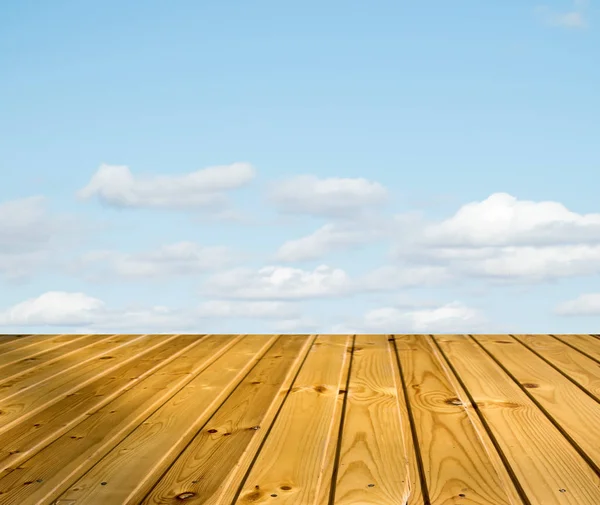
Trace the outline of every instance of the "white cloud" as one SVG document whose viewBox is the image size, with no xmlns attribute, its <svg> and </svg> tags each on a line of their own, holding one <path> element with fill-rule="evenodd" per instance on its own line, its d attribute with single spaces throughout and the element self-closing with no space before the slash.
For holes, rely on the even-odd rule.
<svg viewBox="0 0 600 505">
<path fill-rule="evenodd" d="M 350 293 L 353 288 L 351 280 L 344 270 L 322 265 L 311 271 L 288 267 L 274 266 L 268 266 L 256 271 L 245 268 L 240 268 L 215 274 L 208 279 L 206 285 L 208 291 L 232 298 L 255 299 L 302 299 L 340 296 Z"/>
<path fill-rule="evenodd" d="M 255 169 L 247 163 L 235 163 L 230 165 L 210 167 L 181 175 L 168 175 L 134 176 L 128 167 L 102 164 L 92 178 L 88 185 L 78 192 L 78 196 L 83 199 L 97 198 L 106 205 L 124 208 L 128 207 L 174 209 L 183 209 L 218 206 L 223 205 L 226 201 L 224 192 L 246 185 L 255 177 Z"/>
<path fill-rule="evenodd" d="M 160 306 L 146 308 L 128 307 L 121 309 L 111 309 L 100 299 L 78 292 L 49 291 L 37 297 L 26 300 L 0 312 L 0 326 L 15 328 L 40 327 L 52 332 L 52 328 L 70 328 L 66 331 L 78 333 L 90 332 L 141 333 L 158 331 L 169 332 L 183 331 L 194 327 L 199 319 L 193 312 L 171 309 Z"/>
<path fill-rule="evenodd" d="M 581 29 L 587 27 L 587 21 L 585 15 L 588 4 L 588 0 L 574 0 L 572 10 L 564 12 L 558 12 L 545 5 L 541 5 L 536 8 L 536 12 L 540 20 L 544 23 L 550 26 L 557 26 L 572 29 Z"/>
<path fill-rule="evenodd" d="M 379 183 L 362 178 L 320 178 L 310 175 L 301 175 L 273 184 L 269 196 L 271 201 L 283 212 L 322 216 L 345 217 L 355 216 L 364 212 L 366 208 L 381 205 L 387 200 L 388 193 L 385 187 Z"/>
<path fill-rule="evenodd" d="M 460 208 L 454 216 L 437 223 L 421 222 L 419 227 L 412 217 L 402 233 L 398 233 L 395 255 L 402 262 L 427 267 L 442 266 L 454 277 L 484 277 L 503 282 L 539 282 L 551 279 L 584 275 L 600 274 L 600 213 L 580 214 L 570 211 L 561 203 L 522 201 L 504 193 L 497 193 L 482 201 L 467 204 Z"/>
<path fill-rule="evenodd" d="M 555 308 L 555 313 L 562 316 L 600 316 L 600 293 L 589 293 L 581 295 L 575 299 L 564 302 Z"/>
<path fill-rule="evenodd" d="M 29 299 L 15 305 L 7 310 L 0 313 L 0 324 L 5 326 L 14 325 L 30 326 L 45 325 L 56 325 L 67 326 L 87 324 L 93 321 L 96 314 L 104 309 L 104 304 L 100 300 L 81 293 L 71 293 L 56 291 L 50 291 L 36 298 Z"/>
<path fill-rule="evenodd" d="M 580 214 L 570 211 L 562 204 L 549 201 L 537 202 L 520 200 L 506 193 L 495 193 L 482 202 L 475 202 L 464 205 L 452 218 L 426 228 L 422 238 L 426 244 L 441 246 L 469 246 L 474 247 L 513 245 L 535 245 L 563 243 L 570 241 L 600 242 L 600 214 Z"/>
<path fill-rule="evenodd" d="M 235 257 L 227 247 L 203 246 L 190 242 L 180 242 L 163 246 L 154 251 L 130 254 L 113 251 L 95 251 L 85 254 L 74 267 L 73 271 L 82 271 L 91 280 L 105 280 L 113 276 L 124 278 L 153 278 L 191 275 L 221 268 L 231 263 Z"/>
<path fill-rule="evenodd" d="M 310 235 L 285 242 L 276 252 L 275 259 L 279 261 L 291 262 L 319 259 L 327 254 L 351 247 L 370 243 L 384 236 L 384 231 L 378 223 L 371 224 L 354 222 L 350 223 L 330 223 L 323 226 Z"/>
<path fill-rule="evenodd" d="M 372 331 L 378 331 L 388 333 L 467 333 L 481 328 L 487 322 L 480 312 L 459 302 L 453 302 L 439 307 L 406 311 L 395 307 L 385 307 L 372 310 L 366 313 L 363 324 Z"/>
</svg>

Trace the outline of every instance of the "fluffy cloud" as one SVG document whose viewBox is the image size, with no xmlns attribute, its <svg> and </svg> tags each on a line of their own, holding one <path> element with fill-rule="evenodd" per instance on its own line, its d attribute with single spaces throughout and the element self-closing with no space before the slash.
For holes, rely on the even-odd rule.
<svg viewBox="0 0 600 505">
<path fill-rule="evenodd" d="M 483 201 L 466 204 L 458 210 L 454 216 L 437 223 L 422 222 L 419 227 L 412 219 L 408 228 L 411 232 L 400 234 L 396 249 L 396 257 L 404 262 L 429 266 L 441 265 L 455 276 L 468 276 L 483 277 L 506 282 L 538 282 L 550 279 L 600 273 L 600 214 L 580 214 L 570 211 L 561 203 L 522 201 L 504 193 L 496 193 Z"/>
<path fill-rule="evenodd" d="M 17 304 L 5 311 L 0 313 L 0 324 L 5 326 L 16 325 L 28 326 L 47 325 L 54 325 L 69 326 L 90 324 L 99 313 L 104 312 L 104 304 L 101 300 L 88 296 L 83 293 L 71 293 L 56 291 L 52 291 L 43 294 L 36 298 L 29 299 Z"/>
<path fill-rule="evenodd" d="M 327 266 L 322 265 L 311 271 L 296 268 L 276 266 L 267 266 L 256 271 L 245 268 L 240 268 L 215 274 L 207 280 L 206 289 L 210 292 L 219 294 L 230 298 L 253 299 L 302 299 L 341 296 L 349 293 L 354 288 L 351 280 L 345 271 Z"/>
<path fill-rule="evenodd" d="M 525 245 L 544 245 L 563 244 L 567 242 L 600 242 L 600 214 L 580 214 L 570 211 L 562 204 L 549 201 L 537 202 L 520 200 L 506 193 L 495 193 L 482 202 L 475 202 L 464 205 L 452 218 L 426 228 L 421 239 L 425 244 L 439 246 L 481 247 L 490 246 Z"/>
<path fill-rule="evenodd" d="M 385 202 L 388 195 L 387 190 L 379 183 L 362 178 L 320 178 L 309 175 L 302 175 L 278 182 L 272 186 L 269 196 L 271 201 L 283 212 L 317 216 L 340 217 L 353 217 L 364 212 L 365 208 L 377 206 Z"/>
<path fill-rule="evenodd" d="M 123 208 L 131 207 L 144 208 L 180 209 L 221 206 L 226 202 L 224 192 L 246 185 L 255 177 L 255 169 L 247 163 L 235 163 L 230 165 L 210 167 L 182 175 L 134 176 L 127 166 L 101 165 L 88 184 L 78 192 L 78 196 L 83 199 L 97 198 L 106 205 Z"/>
<path fill-rule="evenodd" d="M 564 302 L 555 308 L 555 313 L 562 316 L 600 316 L 600 293 L 589 293 L 587 294 L 583 294 L 575 299 Z"/>
<path fill-rule="evenodd" d="M 168 277 L 197 274 L 226 266 L 233 260 L 233 253 L 226 247 L 206 247 L 190 242 L 181 242 L 167 245 L 154 251 L 132 254 L 121 253 L 116 251 L 96 251 L 85 254 L 74 268 L 75 271 L 84 271 L 87 277 L 93 280 L 104 280 L 113 276 L 127 279 L 140 278 L 146 279 L 151 278 Z"/>
</svg>

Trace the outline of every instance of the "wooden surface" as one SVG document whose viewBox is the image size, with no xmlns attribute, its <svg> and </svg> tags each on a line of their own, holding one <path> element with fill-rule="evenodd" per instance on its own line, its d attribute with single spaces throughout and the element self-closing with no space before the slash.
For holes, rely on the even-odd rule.
<svg viewBox="0 0 600 505">
<path fill-rule="evenodd" d="M 352 505 L 600 505 L 600 337 L 589 335 L 0 335 L 0 505 L 200 504 L 215 505 Z"/>
</svg>

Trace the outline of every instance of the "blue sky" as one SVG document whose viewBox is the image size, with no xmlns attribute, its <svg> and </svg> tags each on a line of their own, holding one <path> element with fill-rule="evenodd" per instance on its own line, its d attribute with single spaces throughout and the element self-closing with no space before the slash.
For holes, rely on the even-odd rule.
<svg viewBox="0 0 600 505">
<path fill-rule="evenodd" d="M 599 6 L 592 1 L 427 2 L 164 2 L 22 1 L 3 1 L 0 14 L 0 332 L 450 332 L 596 332 L 600 322 L 600 93 Z"/>
</svg>

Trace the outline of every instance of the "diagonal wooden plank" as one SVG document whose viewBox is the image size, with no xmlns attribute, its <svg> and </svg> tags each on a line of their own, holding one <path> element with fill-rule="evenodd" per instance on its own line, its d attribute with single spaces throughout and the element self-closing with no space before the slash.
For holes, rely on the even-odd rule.
<svg viewBox="0 0 600 505">
<path fill-rule="evenodd" d="M 79 352 L 86 347 L 105 342 L 115 337 L 111 335 L 106 336 L 90 335 L 84 335 L 83 337 L 75 338 L 71 341 L 58 346 L 54 346 L 48 349 L 42 350 L 34 354 L 29 354 L 28 357 L 15 357 L 14 361 L 0 365 L 0 386 L 10 381 L 14 383 L 15 379 L 26 374 L 29 377 L 35 376 L 40 370 L 48 370 L 49 365 L 61 361 L 58 365 L 54 364 L 54 369 L 59 368 L 66 368 L 65 364 L 71 361 L 80 361 Z M 22 351 L 15 351 L 22 355 Z"/>
<path fill-rule="evenodd" d="M 548 335 L 514 335 L 512 336 L 558 370 L 575 383 L 577 384 L 600 402 L 600 365 L 591 359 L 560 341 Z"/>
<path fill-rule="evenodd" d="M 283 401 L 300 366 L 313 340 L 313 336 L 282 336 L 260 361 L 186 448 L 140 504 L 180 504 L 183 496 L 187 505 L 207 505 L 230 504 L 237 489 L 270 425 Z"/>
<path fill-rule="evenodd" d="M 492 442 L 471 412 L 465 393 L 446 368 L 430 338 L 424 335 L 397 335 L 395 339 L 403 371 L 405 384 L 413 415 L 417 441 L 421 455 L 424 474 L 428 491 L 428 498 L 431 504 L 454 503 L 457 499 L 492 505 L 502 505 L 522 503 L 520 498 L 500 460 L 495 454 Z"/>
<path fill-rule="evenodd" d="M 129 343 L 134 342 L 141 337 L 121 336 L 116 335 L 102 338 L 88 346 L 80 348 L 72 354 L 64 356 L 57 360 L 37 366 L 12 377 L 0 376 L 0 402 L 6 402 L 9 398 L 33 388 L 41 388 L 45 382 L 50 382 L 53 378 L 66 375 L 70 372 L 77 374 L 77 370 L 95 358 Z"/>
<path fill-rule="evenodd" d="M 101 505 L 107 503 L 138 504 L 156 481 L 225 399 L 274 343 L 276 336 L 250 335 L 233 347 L 231 351 L 220 358 L 157 410 L 56 500 L 58 504 L 72 500 L 81 505 Z"/>
<path fill-rule="evenodd" d="M 271 428 L 256 458 L 234 503 L 262 503 L 270 499 L 271 495 L 277 495 L 279 504 L 313 504 L 319 495 L 321 486 L 329 487 L 332 475 L 322 475 L 329 444 L 335 443 L 339 427 L 332 424 L 340 388 L 346 386 L 340 382 L 350 357 L 351 336 L 341 335 L 321 335 L 316 340 L 301 370 L 283 407 Z"/>
<path fill-rule="evenodd" d="M 76 335 L 63 334 L 59 335 L 32 335 L 5 342 L 0 342 L 0 365 L 11 363 L 17 360 L 34 356 L 42 352 L 68 344 L 74 340 L 86 337 L 88 335 Z"/>
<path fill-rule="evenodd" d="M 489 432 L 493 436 L 498 448 L 528 501 L 533 505 L 597 505 L 600 501 L 600 478 L 569 442 L 522 390 L 470 337 L 462 335 L 435 337 L 438 344 L 465 386 Z M 497 342 L 512 342 L 505 336 L 497 336 Z"/>
<path fill-rule="evenodd" d="M 27 336 L 29 336 L 30 335 L 22 334 L 3 334 L 1 335 L 0 336 L 0 352 L 3 352 L 1 351 L 2 347 L 1 348 L 2 344 L 15 340 L 22 339 Z"/>
<path fill-rule="evenodd" d="M 75 361 L 73 368 L 62 372 L 58 369 L 55 374 L 45 378 L 42 382 L 35 382 L 27 383 L 27 387 L 19 390 L 15 384 L 7 383 L 3 385 L 11 384 L 11 387 L 6 389 L 10 395 L 3 394 L 0 403 L 0 434 L 64 397 L 75 392 L 101 376 L 109 374 L 123 364 L 136 358 L 140 353 L 144 353 L 162 344 L 168 336 L 162 335 L 143 335 L 134 337 L 128 336 L 116 337 L 102 353 L 83 363 Z M 16 382 L 26 381 L 24 377 L 19 377 Z"/>
<path fill-rule="evenodd" d="M 554 338 L 561 341 L 574 349 L 575 349 L 597 362 L 600 363 L 600 339 L 588 334 L 575 334 L 571 335 L 553 335 Z"/>
<path fill-rule="evenodd" d="M 81 389 L 76 394 L 64 398 L 22 423 L 18 424 L 0 435 L 0 471 L 16 466 L 59 437 L 81 421 L 92 411 L 100 408 L 134 386 L 150 374 L 164 366 L 194 346 L 199 344 L 204 337 L 193 335 L 181 335 L 170 339 L 166 337 L 163 344 L 140 355 L 130 362 L 124 364 L 108 376 L 103 376 Z"/>
<path fill-rule="evenodd" d="M 341 443 L 334 499 L 336 505 L 362 504 L 385 505 L 405 504 L 410 493 L 408 471 L 408 462 L 402 440 L 401 414 L 399 409 L 398 386 L 395 380 L 393 356 L 386 335 L 357 335 L 355 339 Z"/>
<path fill-rule="evenodd" d="M 497 337 L 481 335 L 473 337 L 503 368 L 521 387 L 526 394 L 554 421 L 558 428 L 572 443 L 595 471 L 600 475 L 600 431 L 590 430 L 590 426 L 600 426 L 600 405 L 557 371 L 515 340 L 508 344 L 500 343 Z"/>
<path fill-rule="evenodd" d="M 181 356 L 145 379 L 109 403 L 88 414 L 85 419 L 18 467 L 0 474 L 0 505 L 39 505 L 48 504 L 55 499 L 164 403 L 226 353 L 241 340 L 242 336 L 217 335 L 208 337 Z"/>
</svg>

